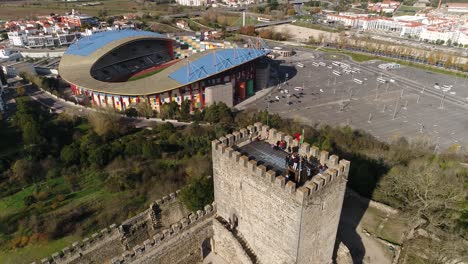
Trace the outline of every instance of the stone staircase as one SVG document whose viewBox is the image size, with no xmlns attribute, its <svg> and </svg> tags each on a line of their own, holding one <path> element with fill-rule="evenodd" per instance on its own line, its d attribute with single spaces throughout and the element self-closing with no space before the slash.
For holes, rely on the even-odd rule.
<svg viewBox="0 0 468 264">
<path fill-rule="evenodd" d="M 260 263 L 256 255 L 250 247 L 245 239 L 237 230 L 233 230 L 232 232 L 234 236 L 238 241 L 251 260 L 253 264 L 260 264 Z"/>
</svg>

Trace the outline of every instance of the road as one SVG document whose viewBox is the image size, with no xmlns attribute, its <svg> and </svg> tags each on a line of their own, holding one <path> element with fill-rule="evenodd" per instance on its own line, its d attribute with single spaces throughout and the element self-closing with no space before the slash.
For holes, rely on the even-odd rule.
<svg viewBox="0 0 468 264">
<path fill-rule="evenodd" d="M 50 95 L 42 90 L 34 88 L 29 87 L 27 90 L 27 94 L 34 100 L 45 106 L 51 110 L 56 113 L 60 113 L 64 112 L 68 114 L 76 116 L 87 117 L 91 113 L 95 112 L 97 110 L 95 108 L 91 108 L 83 107 L 76 105 L 70 102 L 65 102 L 58 100 L 54 97 Z M 164 120 L 153 118 L 148 119 L 144 118 L 132 118 L 122 115 L 122 117 L 128 121 L 132 125 L 138 128 L 146 128 L 151 127 L 155 125 L 169 122 L 175 126 L 180 126 L 189 125 L 190 123 L 185 122 L 181 122 L 173 120 Z"/>
</svg>

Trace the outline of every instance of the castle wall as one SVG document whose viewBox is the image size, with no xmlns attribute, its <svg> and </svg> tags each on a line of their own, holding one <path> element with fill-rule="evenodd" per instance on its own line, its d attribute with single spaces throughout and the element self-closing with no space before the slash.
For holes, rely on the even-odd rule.
<svg viewBox="0 0 468 264">
<path fill-rule="evenodd" d="M 218 220 L 214 219 L 213 222 L 213 226 L 215 241 L 214 251 L 227 263 L 234 264 L 253 264 L 252 262 L 240 244 L 236 239 L 233 234 L 222 225 Z"/>
<path fill-rule="evenodd" d="M 151 238 L 146 240 L 140 245 L 135 246 L 134 248 L 123 253 L 122 256 L 112 259 L 111 264 L 151 264 L 155 263 L 162 264 L 190 264 L 201 263 L 203 260 L 202 249 L 202 245 L 204 241 L 213 237 L 213 216 L 215 213 L 215 206 L 207 205 L 204 210 L 200 210 L 194 213 L 174 224 L 170 228 L 162 230 L 162 232 L 158 233 Z"/>
<path fill-rule="evenodd" d="M 59 264 L 64 263 L 74 264 L 103 263 L 109 262 L 112 257 L 116 254 L 121 254 L 124 250 L 123 244 L 120 241 L 121 235 L 116 225 L 115 224 L 94 234 L 90 237 L 74 243 L 70 246 L 65 248 L 60 252 L 57 252 L 53 254 L 51 259 L 46 258 L 41 261 L 43 263 L 55 263 Z"/>
</svg>

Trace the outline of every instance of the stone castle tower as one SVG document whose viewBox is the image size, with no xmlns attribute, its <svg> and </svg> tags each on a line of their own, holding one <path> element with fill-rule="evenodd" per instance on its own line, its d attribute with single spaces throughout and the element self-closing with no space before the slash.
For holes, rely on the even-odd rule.
<svg viewBox="0 0 468 264">
<path fill-rule="evenodd" d="M 333 251 L 344 197 L 350 162 L 346 160 L 341 160 L 336 156 L 306 144 L 299 145 L 295 139 L 259 123 L 213 141 L 212 146 L 215 198 L 218 220 L 229 222 L 235 237 L 247 249 L 251 263 L 276 264 L 287 264 L 291 263 L 306 264 L 327 264 L 332 262 Z M 309 167 L 308 175 L 301 171 L 302 180 L 287 180 L 286 174 L 285 156 L 289 154 L 283 150 L 271 148 L 279 141 L 287 142 L 286 150 L 290 147 L 302 156 L 306 156 Z M 244 263 L 247 261 L 238 259 L 225 233 L 218 231 L 215 225 L 213 241 L 215 252 L 230 263 Z M 322 169 L 319 171 L 314 169 L 314 164 Z"/>
</svg>

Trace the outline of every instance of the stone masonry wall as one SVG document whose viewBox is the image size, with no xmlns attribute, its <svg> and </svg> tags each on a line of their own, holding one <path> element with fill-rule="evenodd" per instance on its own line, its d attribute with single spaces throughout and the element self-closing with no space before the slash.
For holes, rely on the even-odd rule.
<svg viewBox="0 0 468 264">
<path fill-rule="evenodd" d="M 213 236 L 213 219 L 216 209 L 214 204 L 205 206 L 205 210 L 200 210 L 182 219 L 167 229 L 162 230 L 162 232 L 158 233 L 151 238 L 146 240 L 140 245 L 135 246 L 134 248 L 125 252 L 121 256 L 113 258 L 111 264 L 127 264 L 131 263 L 146 264 L 154 263 L 163 264 L 190 264 L 201 263 L 203 259 L 201 247 L 204 240 L 209 239 Z"/>
<path fill-rule="evenodd" d="M 242 247 L 239 242 L 234 236 L 231 231 L 227 230 L 218 220 L 214 219 L 213 222 L 213 226 L 215 242 L 214 250 L 216 254 L 223 258 L 226 263 L 233 264 L 253 264 L 251 260 Z"/>
<path fill-rule="evenodd" d="M 303 213 L 309 211 L 314 212 L 314 205 L 325 189 L 332 189 L 335 184 L 345 184 L 350 162 L 344 160 L 339 161 L 337 156 L 333 155 L 329 158 L 327 152 L 320 152 L 314 147 L 303 144 L 301 148 L 302 154 L 314 155 L 330 167 L 323 175 L 317 175 L 304 186 L 297 188 L 294 182 L 286 182 L 285 177 L 276 175 L 274 171 L 266 171 L 266 166 L 258 165 L 258 161 L 252 160 L 236 151 L 231 147 L 247 144 L 254 138 L 258 136 L 271 142 L 284 139 L 289 146 L 297 146 L 298 142 L 292 137 L 256 122 L 255 126 L 251 126 L 216 140 L 212 142 L 215 197 L 219 215 L 225 219 L 231 219 L 234 213 L 238 219 L 238 230 L 244 237 L 257 256 L 261 263 L 283 264 L 288 263 L 327 263 L 329 262 L 296 262 L 306 258 L 299 258 L 301 251 L 306 251 L 319 244 L 317 240 L 313 243 L 301 243 L 313 228 L 307 225 L 317 226 L 317 222 L 325 223 L 331 220 L 326 229 L 318 229 L 317 239 L 322 238 L 328 235 L 334 236 L 329 239 L 334 241 L 338 224 L 333 217 L 340 214 L 344 191 L 341 187 L 337 187 L 336 191 L 330 191 L 329 197 L 324 199 L 332 201 L 336 200 L 335 208 L 331 207 L 325 213 L 317 214 L 311 219 L 303 219 L 315 213 Z M 321 248 L 326 252 L 313 257 L 331 260 L 331 253 L 328 257 L 328 252 L 333 250 L 334 244 L 329 245 L 328 240 L 324 244 L 327 248 Z"/>
<path fill-rule="evenodd" d="M 61 252 L 57 252 L 52 255 L 52 258 L 45 258 L 41 260 L 41 263 L 55 263 L 59 264 L 64 263 L 102 263 L 109 262 L 112 255 L 123 252 L 123 246 L 120 241 L 121 237 L 120 233 L 116 225 L 114 224 L 104 229 L 99 232 L 94 234 L 90 237 L 74 243 L 70 246 L 64 248 Z"/>
</svg>

